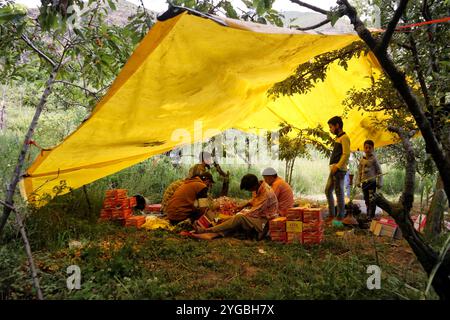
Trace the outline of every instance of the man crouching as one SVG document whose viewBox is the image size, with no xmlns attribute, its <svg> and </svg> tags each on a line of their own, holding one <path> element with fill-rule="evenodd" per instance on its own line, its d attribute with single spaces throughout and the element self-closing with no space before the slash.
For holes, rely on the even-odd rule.
<svg viewBox="0 0 450 320">
<path fill-rule="evenodd" d="M 205 233 L 216 234 L 216 236 L 225 236 L 236 231 L 243 231 L 248 234 L 254 230 L 258 233 L 258 240 L 262 239 L 267 232 L 268 221 L 278 216 L 278 203 L 276 195 L 267 183 L 263 181 L 258 181 L 258 178 L 252 174 L 246 174 L 241 180 L 240 189 L 249 191 L 253 193 L 252 199 L 246 204 L 240 207 L 241 211 L 234 216 L 219 224 L 213 227 L 207 228 L 203 228 L 197 224 L 194 225 L 197 233 Z M 248 206 L 250 208 L 243 209 Z"/>
</svg>

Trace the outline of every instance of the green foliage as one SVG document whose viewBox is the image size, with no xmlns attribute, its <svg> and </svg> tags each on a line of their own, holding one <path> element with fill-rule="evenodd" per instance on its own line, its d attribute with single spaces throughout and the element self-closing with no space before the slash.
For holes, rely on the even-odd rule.
<svg viewBox="0 0 450 320">
<path fill-rule="evenodd" d="M 9 4 L 5 5 L 0 4 L 0 25 L 5 23 L 23 18 L 26 14 L 26 8 L 22 5 L 11 3 L 13 4 Z"/>
<path fill-rule="evenodd" d="M 172 2 L 175 5 L 191 8 L 201 12 L 212 14 L 222 14 L 229 18 L 238 19 L 246 21 L 251 21 L 256 23 L 267 24 L 269 23 L 277 26 L 282 27 L 284 22 L 280 19 L 284 16 L 272 8 L 274 0 L 246 0 L 242 1 L 247 8 L 247 12 L 238 7 L 233 5 L 232 1 L 220 1 L 206 0 L 202 1 L 190 0 L 176 0 Z"/>
<path fill-rule="evenodd" d="M 319 125 L 315 128 L 310 128 L 300 129 L 292 126 L 287 123 L 281 123 L 280 125 L 278 142 L 279 146 L 279 159 L 286 161 L 286 181 L 291 184 L 295 160 L 299 157 L 304 157 L 309 158 L 310 149 L 307 147 L 311 147 L 324 154 L 329 155 L 331 149 L 331 145 L 333 141 L 332 137 Z M 270 141 L 270 133 L 268 137 Z"/>
<path fill-rule="evenodd" d="M 317 56 L 313 59 L 298 66 L 293 75 L 280 82 L 276 83 L 273 87 L 268 90 L 268 96 L 277 99 L 280 95 L 289 96 L 296 94 L 305 94 L 311 90 L 319 80 L 323 82 L 325 80 L 327 71 L 332 63 L 336 63 L 346 70 L 348 66 L 348 61 L 353 58 L 368 53 L 368 47 L 363 42 L 357 41 L 341 49 L 327 52 Z"/>
<path fill-rule="evenodd" d="M 428 279 L 416 260 L 411 264 L 402 264 L 397 251 L 406 249 L 406 243 L 397 242 L 395 247 L 388 241 L 376 241 L 376 248 L 369 244 L 366 233 L 342 239 L 331 232 L 327 233 L 325 242 L 316 246 L 284 245 L 269 241 L 255 241 L 226 239 L 204 242 L 189 239 L 164 231 L 147 231 L 100 224 L 112 233 L 89 233 L 89 229 L 79 236 L 81 247 L 69 248 L 67 242 L 61 247 L 53 247 L 34 252 L 45 299 L 419 299 L 418 294 L 411 287 L 423 292 Z M 2 297 L 17 299 L 33 299 L 33 291 L 25 266 L 25 258 L 17 244 L 0 247 L 0 284 Z M 368 290 L 366 286 L 367 277 L 366 268 L 372 264 L 379 264 L 382 269 L 382 290 Z M 82 275 L 81 289 L 69 291 L 66 287 L 66 268 L 73 264 L 80 266 Z M 374 252 L 375 248 L 381 258 L 377 263 Z"/>
<path fill-rule="evenodd" d="M 363 90 L 357 90 L 353 88 L 348 91 L 347 96 L 343 102 L 345 115 L 351 110 L 355 109 L 368 113 L 383 112 L 387 117 L 387 119 L 377 119 L 376 117 L 372 117 L 373 124 L 385 130 L 390 126 L 400 127 L 411 130 L 416 128 L 415 122 L 412 116 L 409 112 L 404 102 L 398 93 L 393 87 L 392 82 L 384 74 L 376 80 L 372 78 L 372 84 L 370 87 Z"/>
</svg>

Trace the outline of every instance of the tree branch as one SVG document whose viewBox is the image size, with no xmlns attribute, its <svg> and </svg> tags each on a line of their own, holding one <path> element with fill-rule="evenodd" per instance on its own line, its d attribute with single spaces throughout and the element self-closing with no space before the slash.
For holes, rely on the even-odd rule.
<svg viewBox="0 0 450 320">
<path fill-rule="evenodd" d="M 13 211 L 17 211 L 16 210 L 14 206 L 7 203 L 2 200 L 0 200 L 0 204 L 8 208 Z"/>
<path fill-rule="evenodd" d="M 29 149 L 29 145 L 28 141 L 30 141 L 33 135 L 41 114 L 47 101 L 47 99 L 51 92 L 54 81 L 63 61 L 67 48 L 65 47 L 60 59 L 59 63 L 55 65 L 46 83 L 44 91 L 36 108 L 35 113 L 25 136 L 15 169 L 8 188 L 5 201 L 8 205 L 13 206 L 14 204 L 14 196 L 16 189 L 21 177 L 26 155 Z M 4 207 L 3 214 L 0 220 L 0 236 L 11 212 L 10 207 Z"/>
<path fill-rule="evenodd" d="M 330 12 L 326 10 L 325 10 L 307 3 L 303 2 L 304 1 L 294 0 L 290 0 L 290 1 L 299 5 L 303 7 L 305 7 L 312 10 L 323 14 L 326 15 Z"/>
<path fill-rule="evenodd" d="M 315 29 L 320 27 L 331 22 L 329 19 L 325 19 L 325 20 L 317 24 L 307 27 L 297 27 L 296 30 L 305 31 Z"/>
<path fill-rule="evenodd" d="M 140 1 L 142 7 L 144 11 L 144 13 L 146 17 L 146 23 L 148 28 L 151 28 L 151 20 L 149 15 L 144 5 L 143 0 Z"/>
<path fill-rule="evenodd" d="M 444 182 L 445 191 L 450 204 L 450 161 L 445 152 L 438 136 L 434 133 L 430 122 L 427 118 L 417 98 L 412 92 L 411 88 L 408 84 L 406 80 L 405 74 L 400 71 L 386 52 L 375 50 L 379 42 L 371 36 L 370 32 L 361 21 L 357 15 L 356 10 L 349 4 L 347 0 L 339 0 L 339 3 L 345 6 L 345 13 L 349 18 L 360 38 L 364 40 L 369 47 L 374 53 L 378 61 L 387 75 L 391 80 L 393 85 L 403 99 L 417 124 L 426 143 L 427 150 L 432 156 L 435 163 Z"/>
<path fill-rule="evenodd" d="M 419 56 L 417 48 L 416 43 L 412 34 L 411 32 L 408 36 L 411 48 L 411 52 L 413 56 L 415 67 L 422 93 L 424 95 L 425 103 L 428 109 L 432 108 L 430 101 L 428 90 L 427 86 L 426 85 L 425 78 L 421 68 Z M 434 119 L 431 120 L 434 122 Z"/>
<path fill-rule="evenodd" d="M 370 32 L 365 26 L 363 22 L 359 18 L 355 8 L 349 4 L 348 0 L 338 0 L 337 3 L 342 6 L 344 6 L 344 12 L 349 18 L 360 38 L 366 42 L 366 43 L 372 51 L 375 51 L 378 43 L 373 37 Z"/>
<path fill-rule="evenodd" d="M 378 49 L 381 53 L 386 51 L 393 34 L 398 23 L 406 8 L 408 1 L 409 0 L 401 0 L 399 5 L 395 12 L 393 17 L 390 21 L 379 46 Z"/>
<path fill-rule="evenodd" d="M 61 80 L 55 80 L 54 83 L 61 83 L 66 85 L 73 86 L 85 91 L 89 94 L 95 97 L 96 98 L 98 98 L 96 92 L 91 91 L 88 89 L 84 87 L 67 81 Z"/>
<path fill-rule="evenodd" d="M 45 60 L 51 64 L 53 68 L 55 68 L 56 64 L 55 62 L 39 49 L 37 48 L 25 34 L 22 34 L 21 37 L 22 40 L 30 47 L 40 56 Z"/>
<path fill-rule="evenodd" d="M 23 224 L 23 220 L 21 214 L 16 210 L 14 210 L 16 215 L 16 222 L 17 224 L 24 243 L 25 249 L 27 256 L 31 274 L 33 282 L 33 284 L 36 290 L 38 300 L 42 300 L 44 299 L 43 294 L 41 289 L 37 272 L 37 269 L 35 265 L 30 245 L 25 228 Z"/>
</svg>

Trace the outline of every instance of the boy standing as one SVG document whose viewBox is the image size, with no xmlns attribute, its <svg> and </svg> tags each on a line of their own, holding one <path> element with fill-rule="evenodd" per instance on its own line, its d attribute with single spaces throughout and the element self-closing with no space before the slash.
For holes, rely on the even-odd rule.
<svg viewBox="0 0 450 320">
<path fill-rule="evenodd" d="M 347 167 L 350 154 L 350 140 L 346 133 L 343 130 L 343 122 L 340 116 L 335 116 L 328 121 L 330 132 L 336 136 L 332 153 L 330 157 L 330 172 L 325 190 L 325 193 L 328 201 L 329 215 L 327 221 L 330 222 L 334 219 L 341 221 L 345 215 L 345 200 L 344 181 L 347 170 Z M 338 204 L 338 212 L 336 217 L 333 193 L 333 189 L 335 191 Z"/>
<path fill-rule="evenodd" d="M 377 188 L 381 188 L 383 183 L 382 174 L 381 168 L 378 162 L 374 153 L 374 142 L 371 140 L 366 140 L 364 143 L 364 148 L 365 156 L 361 159 L 359 164 L 358 169 L 357 183 L 358 187 L 362 187 L 365 202 L 367 209 L 367 213 L 368 219 L 372 219 L 375 217 L 375 213 L 376 205 L 371 199 Z"/>
</svg>

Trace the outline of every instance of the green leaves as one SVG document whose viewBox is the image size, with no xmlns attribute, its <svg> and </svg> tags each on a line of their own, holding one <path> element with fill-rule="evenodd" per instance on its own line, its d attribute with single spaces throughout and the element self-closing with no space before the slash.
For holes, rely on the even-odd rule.
<svg viewBox="0 0 450 320">
<path fill-rule="evenodd" d="M 229 1 L 225 1 L 224 3 L 223 1 L 222 8 L 225 10 L 227 17 L 235 19 L 237 19 L 239 18 L 237 13 L 230 2 Z"/>
<path fill-rule="evenodd" d="M 282 81 L 275 84 L 268 92 L 268 96 L 275 99 L 282 95 L 293 95 L 297 93 L 302 94 L 306 94 L 314 87 L 316 82 L 325 80 L 327 71 L 330 65 L 335 62 L 346 70 L 348 66 L 346 62 L 355 57 L 359 57 L 362 52 L 366 54 L 369 50 L 367 46 L 361 41 L 357 41 L 339 50 L 332 51 L 316 56 L 313 60 L 300 65 L 297 68 L 293 75 Z"/>
<path fill-rule="evenodd" d="M 2 7 L 0 7 L 0 25 L 4 24 L 11 21 L 17 21 L 26 16 L 27 12 L 26 8 L 22 5 L 16 4 L 12 4 Z"/>
</svg>

